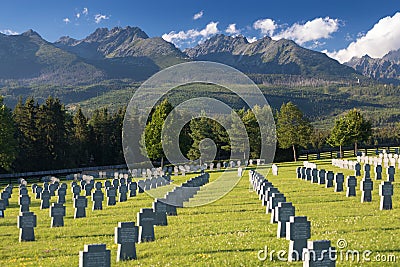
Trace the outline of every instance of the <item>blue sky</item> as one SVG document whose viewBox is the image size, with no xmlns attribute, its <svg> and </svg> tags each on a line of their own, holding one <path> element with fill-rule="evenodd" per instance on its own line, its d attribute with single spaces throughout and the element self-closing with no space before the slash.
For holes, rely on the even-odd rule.
<svg viewBox="0 0 400 267">
<path fill-rule="evenodd" d="M 400 2 L 392 0 L 374 1 L 370 0 L 362 1 L 357 0 L 321 1 L 314 0 L 302 1 L 298 0 L 276 1 L 265 0 L 227 1 L 193 0 L 179 1 L 127 1 L 93 0 L 89 1 L 65 0 L 24 0 L 3 1 L 0 11 L 0 31 L 4 33 L 21 33 L 31 28 L 38 32 L 48 41 L 56 41 L 59 37 L 67 35 L 77 39 L 83 38 L 99 27 L 138 26 L 150 36 L 160 36 L 182 48 L 193 46 L 217 33 L 232 35 L 243 34 L 250 42 L 267 35 L 275 39 L 284 38 L 291 39 L 305 47 L 324 52 L 341 61 L 346 61 L 352 56 L 361 56 L 366 53 L 374 57 L 379 57 L 391 50 L 400 48 L 400 12 Z"/>
</svg>

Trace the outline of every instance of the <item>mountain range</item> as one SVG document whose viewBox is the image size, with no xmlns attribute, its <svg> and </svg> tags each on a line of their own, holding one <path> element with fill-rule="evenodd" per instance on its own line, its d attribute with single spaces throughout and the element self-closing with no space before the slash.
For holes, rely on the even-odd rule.
<svg viewBox="0 0 400 267">
<path fill-rule="evenodd" d="M 278 41 L 265 37 L 250 44 L 245 37 L 241 36 L 232 37 L 219 34 L 194 47 L 182 51 L 170 43 L 159 37 L 150 37 L 138 27 L 116 27 L 111 29 L 100 28 L 82 40 L 77 40 L 67 36 L 61 37 L 58 41 L 51 43 L 43 39 L 37 32 L 30 30 L 20 35 L 8 35 L 0 34 L 0 85 L 15 83 L 26 85 L 48 84 L 61 86 L 68 85 L 85 85 L 111 79 L 131 79 L 135 81 L 142 81 L 161 69 L 183 62 L 194 60 L 210 60 L 230 65 L 248 74 L 287 75 L 298 75 L 306 77 L 320 77 L 327 79 L 347 78 L 352 79 L 355 73 L 353 69 L 341 64 L 322 53 L 301 47 L 292 41 L 283 39 Z"/>
<path fill-rule="evenodd" d="M 398 50 L 392 51 L 387 54 L 381 58 L 371 58 L 370 56 L 366 55 L 360 58 L 356 57 L 345 63 L 347 65 L 353 68 L 358 72 L 366 76 L 376 80 L 384 82 L 399 83 L 400 79 L 400 49 Z"/>
</svg>

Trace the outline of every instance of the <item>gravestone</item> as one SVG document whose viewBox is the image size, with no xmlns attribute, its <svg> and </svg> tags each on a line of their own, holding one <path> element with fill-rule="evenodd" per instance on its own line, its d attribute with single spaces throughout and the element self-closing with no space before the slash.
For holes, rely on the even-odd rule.
<svg viewBox="0 0 400 267">
<path fill-rule="evenodd" d="M 356 177 L 361 176 L 361 167 L 360 163 L 357 162 L 354 167 L 355 173 L 355 175 Z"/>
<path fill-rule="evenodd" d="M 315 168 L 314 167 L 311 171 L 312 178 L 311 182 L 314 183 L 318 183 L 318 170 Z"/>
<path fill-rule="evenodd" d="M 393 192 L 394 192 L 392 183 L 388 181 L 382 181 L 379 187 L 379 195 L 381 196 L 380 203 L 380 210 L 391 210 L 392 208 L 392 200 Z"/>
<path fill-rule="evenodd" d="M 392 182 L 394 182 L 395 171 L 395 167 L 391 166 L 387 168 L 387 181 Z"/>
<path fill-rule="evenodd" d="M 382 165 L 377 165 L 375 168 L 375 179 L 377 180 L 381 180 L 382 178 Z"/>
<path fill-rule="evenodd" d="M 106 180 L 104 184 L 105 184 L 105 188 L 108 189 L 110 186 L 111 188 L 111 182 L 108 180 Z"/>
<path fill-rule="evenodd" d="M 102 189 L 96 189 L 92 194 L 92 199 L 93 203 L 92 210 L 102 210 L 102 205 L 104 198 L 104 193 L 100 190 Z"/>
<path fill-rule="evenodd" d="M 91 196 L 92 192 L 93 186 L 90 182 L 89 184 L 86 184 L 84 189 L 85 191 L 85 196 Z"/>
<path fill-rule="evenodd" d="M 278 174 L 278 166 L 275 164 L 273 164 L 272 167 L 272 174 L 275 176 L 279 175 Z"/>
<path fill-rule="evenodd" d="M 221 169 L 221 164 L 219 161 L 216 166 L 217 167 L 217 171 L 220 171 Z"/>
<path fill-rule="evenodd" d="M 239 167 L 237 171 L 237 173 L 238 177 L 242 177 L 243 171 L 242 167 Z"/>
<path fill-rule="evenodd" d="M 318 180 L 319 184 L 325 184 L 326 171 L 323 169 L 322 169 L 318 171 Z"/>
<path fill-rule="evenodd" d="M 356 196 L 356 192 L 357 180 L 355 176 L 348 176 L 347 179 L 347 188 L 346 195 L 347 197 Z"/>
<path fill-rule="evenodd" d="M 372 195 L 371 193 L 373 189 L 373 183 L 371 179 L 365 179 L 365 178 L 361 181 L 360 186 L 360 190 L 362 191 L 361 202 L 371 202 L 372 200 Z"/>
<path fill-rule="evenodd" d="M 6 210 L 6 206 L 4 200 L 2 199 L 0 199 L 0 218 L 4 218 L 4 211 Z"/>
<path fill-rule="evenodd" d="M 50 206 L 50 197 L 51 199 L 50 191 L 48 190 L 43 190 L 41 194 L 41 204 L 40 209 L 48 209 Z"/>
<path fill-rule="evenodd" d="M 112 184 L 114 188 L 118 188 L 120 183 L 119 184 L 119 180 L 117 179 L 113 179 Z"/>
<path fill-rule="evenodd" d="M 286 222 L 289 222 L 291 216 L 295 216 L 295 208 L 292 204 L 291 202 L 280 202 L 276 208 L 275 206 L 275 212 L 276 220 L 278 223 L 277 236 L 278 238 L 282 238 L 286 237 Z"/>
<path fill-rule="evenodd" d="M 4 190 L 1 194 L 1 198 L 4 202 L 7 208 L 9 205 L 9 200 L 10 196 L 9 192 L 5 191 Z"/>
<path fill-rule="evenodd" d="M 21 195 L 28 195 L 28 191 L 26 187 L 24 186 L 20 188 L 19 193 Z"/>
<path fill-rule="evenodd" d="M 31 185 L 32 193 L 35 194 L 36 193 L 36 189 L 38 185 L 35 183 Z"/>
<path fill-rule="evenodd" d="M 306 179 L 308 181 L 312 181 L 311 168 L 307 168 L 305 169 Z"/>
<path fill-rule="evenodd" d="M 128 196 L 132 197 L 136 196 L 137 184 L 136 182 L 130 182 L 129 185 L 129 189 L 130 195 Z"/>
<path fill-rule="evenodd" d="M 39 199 L 41 198 L 41 194 L 43 190 L 44 189 L 40 186 L 37 186 L 35 190 L 36 196 L 36 197 L 34 198 Z"/>
<path fill-rule="evenodd" d="M 144 186 L 145 188 L 144 180 L 139 180 L 138 183 L 138 193 L 144 193 Z"/>
<path fill-rule="evenodd" d="M 61 203 L 52 203 L 50 210 L 51 223 L 51 227 L 60 227 L 64 226 L 64 217 L 66 214 L 66 207 Z"/>
<path fill-rule="evenodd" d="M 30 196 L 26 194 L 22 195 L 21 194 L 19 198 L 20 212 L 25 212 L 29 211 L 29 206 L 31 202 Z"/>
<path fill-rule="evenodd" d="M 93 244 L 89 245 L 84 245 L 84 249 L 83 251 L 79 251 L 79 267 L 110 267 L 111 265 L 111 254 L 110 250 L 107 250 L 105 244 Z"/>
<path fill-rule="evenodd" d="M 369 165 L 368 163 L 364 165 L 364 178 L 371 178 L 370 175 L 370 163 Z"/>
<path fill-rule="evenodd" d="M 332 171 L 328 171 L 326 174 L 326 188 L 328 188 L 333 187 L 334 173 Z"/>
<path fill-rule="evenodd" d="M 53 183 L 49 185 L 49 189 L 50 193 L 51 196 L 55 196 L 55 192 L 57 189 L 57 185 Z"/>
<path fill-rule="evenodd" d="M 80 183 L 81 190 L 84 190 L 86 183 L 87 185 L 86 180 L 81 180 Z"/>
<path fill-rule="evenodd" d="M 279 193 L 279 190 L 278 189 L 274 187 L 269 187 L 271 188 L 268 188 L 264 196 L 264 199 L 262 203 L 264 207 L 265 205 L 266 207 L 266 213 L 268 214 L 270 212 L 269 205 L 270 198 L 272 195 L 272 193 Z"/>
<path fill-rule="evenodd" d="M 154 231 L 155 217 L 155 213 L 153 209 L 145 208 L 140 210 L 140 211 L 137 215 L 137 219 L 139 227 L 139 241 L 142 242 L 147 242 L 154 241 L 155 239 Z"/>
<path fill-rule="evenodd" d="M 75 186 L 73 186 L 71 190 L 72 190 L 73 195 L 72 196 L 73 199 L 75 199 L 79 196 L 81 191 L 81 187 L 77 185 Z"/>
<path fill-rule="evenodd" d="M 65 201 L 66 192 L 66 188 L 60 187 L 57 192 L 58 198 L 58 203 L 63 204 L 65 204 L 66 200 Z"/>
<path fill-rule="evenodd" d="M 331 242 L 328 240 L 318 240 L 316 241 L 308 241 L 307 246 L 303 251 L 304 258 L 303 265 L 305 267 L 336 267 L 336 251 L 334 247 L 331 247 Z"/>
<path fill-rule="evenodd" d="M 112 186 L 110 187 L 106 190 L 107 201 L 107 205 L 110 206 L 116 205 L 116 191 L 115 187 Z"/>
<path fill-rule="evenodd" d="M 281 193 L 272 193 L 272 194 L 269 201 L 270 208 L 271 214 L 271 218 L 270 222 L 273 223 L 277 223 L 277 222 L 275 214 L 275 207 L 277 207 L 279 202 L 286 202 L 286 200 L 285 196 Z"/>
<path fill-rule="evenodd" d="M 37 220 L 36 215 L 32 212 L 21 212 L 18 217 L 18 221 L 17 226 L 20 230 L 19 240 L 20 242 L 25 241 L 34 241 L 35 239 L 34 231 L 34 227 L 36 227 Z"/>
<path fill-rule="evenodd" d="M 119 202 L 123 202 L 127 201 L 127 195 L 128 189 L 126 184 L 121 182 L 120 186 L 118 187 L 119 195 Z"/>
<path fill-rule="evenodd" d="M 294 261 L 298 261 L 302 259 L 302 255 L 303 249 L 307 247 L 307 241 L 311 236 L 311 225 L 306 216 L 291 216 L 289 220 L 286 224 L 286 240 L 290 240 L 288 256 L 288 262 Z"/>
<path fill-rule="evenodd" d="M 337 192 L 341 192 L 343 191 L 344 175 L 341 173 L 337 173 L 335 176 L 335 190 L 333 191 Z"/>
<path fill-rule="evenodd" d="M 117 261 L 123 261 L 128 260 L 137 259 L 135 243 L 138 243 L 139 227 L 135 226 L 135 222 L 119 222 L 117 227 L 115 227 L 115 243 L 118 244 L 117 257 Z"/>
<path fill-rule="evenodd" d="M 153 201 L 153 210 L 155 213 L 155 220 L 154 225 L 162 226 L 166 226 L 168 225 L 167 218 L 167 208 L 166 204 L 156 199 L 154 203 Z"/>
<path fill-rule="evenodd" d="M 86 214 L 87 200 L 86 196 L 78 196 L 78 197 L 74 199 L 74 206 L 75 210 L 74 217 L 75 219 L 80 218 L 86 217 Z"/>
</svg>

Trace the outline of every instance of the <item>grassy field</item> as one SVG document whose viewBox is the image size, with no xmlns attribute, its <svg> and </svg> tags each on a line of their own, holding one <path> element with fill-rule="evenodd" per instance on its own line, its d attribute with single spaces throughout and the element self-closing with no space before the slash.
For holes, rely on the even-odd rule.
<svg viewBox="0 0 400 267">
<path fill-rule="evenodd" d="M 271 251 L 288 250 L 289 241 L 276 238 L 277 224 L 270 224 L 270 217 L 265 211 L 255 192 L 249 190 L 248 172 L 246 172 L 235 188 L 222 198 L 206 206 L 178 209 L 178 216 L 168 216 L 169 226 L 155 226 L 156 242 L 136 244 L 138 260 L 127 262 L 115 263 L 117 246 L 114 242 L 114 229 L 120 221 L 136 221 L 136 215 L 140 208 L 150 207 L 153 199 L 145 193 L 112 207 L 104 206 L 103 211 L 92 211 L 88 208 L 86 218 L 74 219 L 70 187 L 68 182 L 67 209 L 64 228 L 50 228 L 49 210 L 40 210 L 38 201 L 29 190 L 32 199 L 31 210 L 37 215 L 38 221 L 35 231 L 36 242 L 18 242 L 19 229 L 17 227 L 18 206 L 17 201 L 17 188 L 14 189 L 9 208 L 5 212 L 5 218 L 0 218 L 0 266 L 78 266 L 79 251 L 83 249 L 84 244 L 105 243 L 111 251 L 113 266 L 302 266 L 302 263 L 285 263 L 277 260 L 277 253 L 273 253 L 273 263 L 269 258 Z M 344 252 L 348 249 L 362 251 L 371 250 L 370 262 L 361 261 L 360 263 L 338 259 L 337 266 L 398 266 L 400 259 L 400 184 L 396 181 L 393 202 L 393 211 L 379 211 L 378 182 L 374 181 L 373 203 L 360 203 L 361 193 L 357 187 L 357 197 L 347 198 L 345 192 L 335 193 L 332 189 L 295 178 L 295 169 L 298 164 L 290 163 L 279 164 L 279 176 L 268 175 L 268 169 L 258 170 L 278 188 L 295 207 L 297 216 L 307 216 L 311 223 L 312 240 L 329 239 L 336 248 L 336 242 L 340 239 L 346 240 L 348 246 L 338 252 Z M 318 161 L 318 167 L 350 175 L 351 171 L 341 170 L 330 165 L 329 161 Z M 388 257 L 393 254 L 397 262 L 377 262 L 377 255 Z M 257 258 L 259 251 L 268 247 L 268 257 L 264 262 Z M 211 174 L 211 181 L 219 176 L 216 172 Z M 188 179 L 192 176 L 179 177 L 178 182 Z M 237 172 L 232 172 L 232 178 Z M 396 174 L 398 182 L 400 175 Z M 198 193 L 204 197 L 205 193 Z"/>
</svg>

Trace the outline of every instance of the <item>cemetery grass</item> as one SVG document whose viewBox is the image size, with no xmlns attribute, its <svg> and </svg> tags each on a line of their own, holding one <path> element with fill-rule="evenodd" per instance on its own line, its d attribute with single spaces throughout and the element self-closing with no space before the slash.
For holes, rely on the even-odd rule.
<svg viewBox="0 0 400 267">
<path fill-rule="evenodd" d="M 146 194 L 139 194 L 125 202 L 109 207 L 103 201 L 103 210 L 91 211 L 92 200 L 88 200 L 87 217 L 74 220 L 70 186 L 68 182 L 65 224 L 64 227 L 50 228 L 49 210 L 40 210 L 40 201 L 35 199 L 29 188 L 32 203 L 30 208 L 37 216 L 37 226 L 35 230 L 36 242 L 18 242 L 17 217 L 18 213 L 17 188 L 15 188 L 4 218 L 0 218 L 0 266 L 78 266 L 79 251 L 83 250 L 84 244 L 105 243 L 111 251 L 112 266 L 302 266 L 301 262 L 291 263 L 278 261 L 277 253 L 273 253 L 273 262 L 269 259 L 271 251 L 288 250 L 289 240 L 276 238 L 277 224 L 270 224 L 270 215 L 266 213 L 256 193 L 249 189 L 248 175 L 247 170 L 235 188 L 222 198 L 208 205 L 192 208 L 178 209 L 178 216 L 168 216 L 168 226 L 155 226 L 156 242 L 136 244 L 138 260 L 116 263 L 117 246 L 114 242 L 114 229 L 120 221 L 136 221 L 137 212 L 142 208 L 151 207 L 153 199 Z M 297 216 L 306 216 L 311 222 L 311 240 L 327 239 L 332 241 L 334 248 L 339 239 L 347 240 L 347 247 L 338 251 L 355 250 L 371 250 L 371 262 L 362 262 L 338 260 L 337 266 L 397 266 L 400 261 L 400 193 L 399 182 L 394 182 L 393 211 L 379 211 L 378 181 L 374 181 L 373 202 L 369 203 L 360 203 L 359 178 L 356 197 L 346 198 L 345 192 L 335 193 L 332 189 L 296 178 L 295 168 L 300 164 L 290 163 L 283 163 L 279 165 L 279 176 L 271 176 L 266 168 L 258 170 L 278 188 L 295 207 Z M 332 167 L 329 161 L 318 161 L 318 167 L 349 175 L 353 172 Z M 376 255 L 393 255 L 397 257 L 396 262 L 375 262 Z M 267 260 L 261 262 L 256 255 L 268 246 Z M 179 183 L 195 175 L 188 175 L 180 178 L 172 177 Z M 217 177 L 218 172 L 211 172 L 211 181 Z M 236 175 L 236 171 L 231 171 L 232 178 Z M 400 175 L 396 173 L 396 180 L 400 180 Z M 57 198 L 53 196 L 52 203 Z"/>
</svg>

